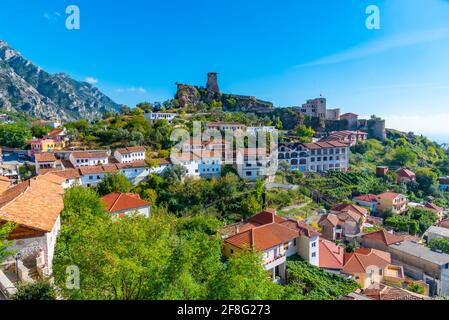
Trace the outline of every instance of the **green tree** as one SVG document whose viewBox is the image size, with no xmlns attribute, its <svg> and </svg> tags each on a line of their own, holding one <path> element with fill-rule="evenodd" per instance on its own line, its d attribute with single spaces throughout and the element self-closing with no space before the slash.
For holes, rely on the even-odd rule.
<svg viewBox="0 0 449 320">
<path fill-rule="evenodd" d="M 397 165 L 402 166 L 412 166 L 416 164 L 417 158 L 416 154 L 412 151 L 405 147 L 397 147 L 394 154 L 394 161 Z"/>
<path fill-rule="evenodd" d="M 311 128 L 306 126 L 307 125 L 299 124 L 295 129 L 296 133 L 299 138 L 300 141 L 308 143 L 312 141 L 312 137 L 315 135 L 315 131 Z"/>
<path fill-rule="evenodd" d="M 30 129 L 21 124 L 7 124 L 3 125 L 0 125 L 0 144 L 6 146 L 16 148 L 21 148 L 25 147 L 27 140 L 31 139 L 32 135 Z"/>
<path fill-rule="evenodd" d="M 436 185 L 437 183 L 438 175 L 429 168 L 421 168 L 417 170 L 416 171 L 416 181 L 418 184 L 420 189 L 427 194 L 430 194 L 432 190 L 431 187 Z"/>
<path fill-rule="evenodd" d="M 429 247 L 432 249 L 436 250 L 440 250 L 445 253 L 448 254 L 449 254 L 449 239 L 445 238 L 433 238 L 429 243 Z"/>
<path fill-rule="evenodd" d="M 271 300 L 280 299 L 282 294 L 282 287 L 274 283 L 269 273 L 265 270 L 261 264 L 262 259 L 261 254 L 255 253 L 248 250 L 237 252 L 226 262 L 225 269 L 222 273 L 218 274 L 212 286 L 211 298 L 221 300 Z"/>
<path fill-rule="evenodd" d="M 16 294 L 12 298 L 12 300 L 56 300 L 56 294 L 51 284 L 47 281 L 42 280 L 33 283 L 29 283 L 20 285 Z"/>
<path fill-rule="evenodd" d="M 97 187 L 98 193 L 102 196 L 109 194 L 113 192 L 119 192 L 126 193 L 130 191 L 133 187 L 133 185 L 123 174 L 119 173 L 114 173 L 104 177 L 104 179 L 99 183 Z"/>
<path fill-rule="evenodd" d="M 0 225 L 0 264 L 2 263 L 5 258 L 13 254 L 14 253 L 12 251 L 7 249 L 12 245 L 12 242 L 7 240 L 8 236 L 12 231 L 14 228 L 14 224 L 10 223 Z"/>
</svg>

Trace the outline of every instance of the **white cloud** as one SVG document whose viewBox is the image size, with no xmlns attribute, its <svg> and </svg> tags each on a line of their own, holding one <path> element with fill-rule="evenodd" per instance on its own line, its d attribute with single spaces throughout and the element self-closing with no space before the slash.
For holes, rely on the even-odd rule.
<svg viewBox="0 0 449 320">
<path fill-rule="evenodd" d="M 98 83 L 98 79 L 97 79 L 93 77 L 86 77 L 85 79 L 85 83 L 86 82 L 92 85 L 96 85 Z"/>
<path fill-rule="evenodd" d="M 145 89 L 141 87 L 131 87 L 127 88 L 119 88 L 115 90 L 118 93 L 130 93 L 145 94 L 147 92 L 146 89 Z"/>
<path fill-rule="evenodd" d="M 445 28 L 440 29 L 434 29 L 417 32 L 413 32 L 401 34 L 398 34 L 373 41 L 353 47 L 341 52 L 325 57 L 297 66 L 298 67 L 305 67 L 325 65 L 340 63 L 378 54 L 386 52 L 394 49 L 412 46 L 444 39 L 449 37 L 449 29 Z"/>
</svg>

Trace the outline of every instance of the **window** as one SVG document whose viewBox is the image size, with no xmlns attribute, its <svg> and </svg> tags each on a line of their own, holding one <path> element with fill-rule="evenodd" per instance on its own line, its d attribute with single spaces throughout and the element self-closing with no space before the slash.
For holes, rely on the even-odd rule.
<svg viewBox="0 0 449 320">
<path fill-rule="evenodd" d="M 234 250 L 232 249 L 230 249 L 230 253 L 233 254 L 234 252 Z"/>
<path fill-rule="evenodd" d="M 295 247 L 297 244 L 297 239 L 295 238 L 293 242 Z"/>
<path fill-rule="evenodd" d="M 317 257 L 316 256 L 316 252 L 313 252 L 312 255 L 313 258 Z"/>
<path fill-rule="evenodd" d="M 313 246 L 315 249 L 316 245 L 316 242 L 313 242 L 312 244 L 312 248 Z"/>
</svg>

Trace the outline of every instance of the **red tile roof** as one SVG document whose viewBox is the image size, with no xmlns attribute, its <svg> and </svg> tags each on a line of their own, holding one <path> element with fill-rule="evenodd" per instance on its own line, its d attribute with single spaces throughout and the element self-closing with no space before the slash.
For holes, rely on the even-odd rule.
<svg viewBox="0 0 449 320">
<path fill-rule="evenodd" d="M 128 154 L 137 152 L 141 152 L 145 153 L 146 151 L 145 147 L 143 146 L 136 146 L 132 147 L 128 147 L 115 150 L 121 154 Z"/>
<path fill-rule="evenodd" d="M 46 135 L 49 136 L 53 136 L 51 137 L 58 136 L 63 133 L 64 133 L 64 130 L 62 129 L 55 129 L 51 131 Z"/>
<path fill-rule="evenodd" d="M 78 158 L 107 158 L 110 156 L 105 152 L 73 152 L 72 155 L 75 159 Z"/>
<path fill-rule="evenodd" d="M 37 153 L 36 152 L 35 157 L 36 162 L 53 162 L 57 160 L 54 155 L 53 153 Z"/>
<path fill-rule="evenodd" d="M 308 143 L 304 144 L 306 148 L 311 149 L 328 149 L 338 147 L 349 147 L 349 145 L 348 144 L 337 141 L 326 141 L 328 142 L 324 142 Z"/>
<path fill-rule="evenodd" d="M 364 295 L 376 300 L 424 300 L 428 299 L 427 297 L 411 292 L 401 288 L 393 287 L 386 286 L 382 284 L 376 284 L 364 290 Z"/>
<path fill-rule="evenodd" d="M 248 219 L 247 218 L 247 222 L 253 223 L 258 225 L 262 225 L 272 223 L 279 223 L 284 221 L 285 219 L 276 215 L 276 210 L 274 209 L 266 209 L 260 213 L 253 216 Z"/>
<path fill-rule="evenodd" d="M 410 170 L 406 168 L 402 168 L 396 171 L 396 172 L 398 176 L 411 179 L 415 179 L 416 178 L 416 174 Z"/>
<path fill-rule="evenodd" d="M 331 225 L 335 227 L 336 226 L 340 223 L 340 220 L 337 215 L 333 214 L 327 214 L 322 216 L 319 221 L 319 226 L 322 222 L 327 221 L 331 224 Z"/>
<path fill-rule="evenodd" d="M 241 248 L 245 247 L 263 251 L 285 243 L 298 237 L 298 233 L 296 231 L 282 225 L 275 223 L 271 223 L 259 227 L 253 228 L 230 237 L 224 241 L 236 247 Z"/>
<path fill-rule="evenodd" d="M 151 205 L 150 203 L 141 199 L 138 195 L 127 193 L 121 193 L 115 192 L 102 197 L 102 199 L 106 206 L 107 212 L 111 213 L 130 210 L 137 209 L 144 207 L 147 207 Z"/>
<path fill-rule="evenodd" d="M 391 263 L 391 257 L 390 253 L 374 249 L 359 248 L 354 253 L 344 254 L 344 264 L 342 272 L 348 274 L 367 273 L 371 267 L 376 267 L 380 269 L 383 269 Z"/>
<path fill-rule="evenodd" d="M 334 206 L 331 210 L 331 211 L 340 212 L 346 212 L 350 211 L 360 214 L 358 215 L 367 216 L 369 211 L 364 208 L 354 204 L 339 204 L 341 205 Z"/>
<path fill-rule="evenodd" d="M 343 268 L 344 258 L 344 247 L 336 245 L 335 243 L 320 238 L 319 243 L 319 267 L 322 268 L 336 270 L 340 270 Z"/>
<path fill-rule="evenodd" d="M 368 195 L 363 195 L 355 197 L 354 200 L 356 200 L 366 202 L 376 202 L 377 204 L 377 196 L 373 194 L 366 194 Z"/>
<path fill-rule="evenodd" d="M 379 198 L 395 199 L 396 198 L 399 196 L 400 196 L 400 194 L 395 192 L 388 191 L 383 193 L 382 193 L 376 196 Z"/>
<path fill-rule="evenodd" d="M 373 240 L 377 242 L 381 242 L 383 244 L 387 246 L 404 241 L 403 237 L 392 234 L 383 229 L 378 231 L 377 231 L 363 235 L 362 238 L 365 238 Z"/>
<path fill-rule="evenodd" d="M 431 203 L 427 202 L 424 206 L 425 208 L 435 211 L 435 212 L 440 213 L 444 211 L 444 209 L 438 206 L 433 203 Z"/>
<path fill-rule="evenodd" d="M 280 224 L 298 232 L 299 235 L 304 236 L 309 238 L 316 237 L 320 236 L 320 234 L 316 229 L 302 221 L 300 221 L 288 219 L 281 222 L 280 223 Z"/>
</svg>

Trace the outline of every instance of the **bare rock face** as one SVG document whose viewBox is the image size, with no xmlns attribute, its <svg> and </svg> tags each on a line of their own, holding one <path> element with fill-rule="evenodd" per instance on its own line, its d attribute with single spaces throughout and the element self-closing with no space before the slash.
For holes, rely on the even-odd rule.
<svg viewBox="0 0 449 320">
<path fill-rule="evenodd" d="M 176 99 L 179 101 L 179 105 L 182 109 L 183 108 L 190 106 L 194 106 L 198 104 L 200 102 L 201 96 L 198 89 L 194 86 L 181 84 L 177 84 L 178 88 L 177 89 Z"/>
<path fill-rule="evenodd" d="M 22 56 L 19 52 L 8 46 L 6 42 L 0 40 L 0 108 L 10 111 L 23 111 L 40 118 L 47 119 L 53 119 L 72 120 L 81 118 L 92 119 L 100 116 L 107 111 L 111 112 L 120 110 L 120 106 L 87 82 L 76 81 L 66 74 L 60 73 L 52 75 L 44 71 Z"/>
</svg>

